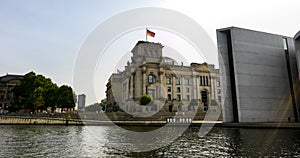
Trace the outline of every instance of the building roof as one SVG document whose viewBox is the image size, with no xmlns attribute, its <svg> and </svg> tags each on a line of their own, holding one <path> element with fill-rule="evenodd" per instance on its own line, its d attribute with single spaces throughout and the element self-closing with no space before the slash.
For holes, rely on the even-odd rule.
<svg viewBox="0 0 300 158">
<path fill-rule="evenodd" d="M 161 43 L 158 43 L 146 41 L 138 41 L 136 45 L 137 45 L 145 43 L 149 43 L 154 44 L 161 45 Z"/>
<path fill-rule="evenodd" d="M 294 39 L 296 40 L 300 40 L 300 31 L 299 31 L 295 34 Z"/>
<path fill-rule="evenodd" d="M 24 75 L 19 75 L 11 74 L 7 74 L 5 75 L 0 77 L 0 82 L 7 82 L 14 79 L 20 79 L 24 77 Z"/>
<path fill-rule="evenodd" d="M 284 37 L 290 38 L 292 37 L 285 36 L 278 34 L 271 33 L 260 31 L 249 29 L 238 27 L 233 26 L 229 27 L 217 29 L 217 32 L 221 32 L 229 30 L 236 30 L 251 31 L 253 33 L 260 33 L 272 35 Z"/>
</svg>

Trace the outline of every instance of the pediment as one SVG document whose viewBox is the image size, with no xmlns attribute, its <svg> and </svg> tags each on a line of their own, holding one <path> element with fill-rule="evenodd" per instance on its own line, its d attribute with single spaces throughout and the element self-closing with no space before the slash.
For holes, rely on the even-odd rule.
<svg viewBox="0 0 300 158">
<path fill-rule="evenodd" d="M 209 72 L 210 70 L 207 64 L 201 64 L 199 65 L 193 70 L 198 71 L 205 72 Z"/>
</svg>

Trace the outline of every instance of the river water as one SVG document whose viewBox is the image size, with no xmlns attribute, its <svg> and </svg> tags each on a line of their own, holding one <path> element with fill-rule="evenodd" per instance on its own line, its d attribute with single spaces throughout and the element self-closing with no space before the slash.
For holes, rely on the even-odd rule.
<svg viewBox="0 0 300 158">
<path fill-rule="evenodd" d="M 170 143 L 166 143 L 161 147 L 148 151 L 138 152 L 127 150 L 133 145 L 128 143 L 128 138 L 119 131 L 125 129 L 114 126 L 62 126 L 24 125 L 0 125 L 0 157 L 222 157 L 249 156 L 253 157 L 264 156 L 287 157 L 300 157 L 300 129 L 257 129 L 235 128 L 225 128 L 217 127 L 212 129 L 206 136 L 202 137 L 198 135 L 199 127 L 190 127 L 179 137 Z M 146 130 L 154 130 L 158 127 L 127 127 L 139 132 Z M 145 139 L 137 138 L 145 141 L 147 140 L 146 136 Z M 179 127 L 167 127 L 171 129 Z"/>
</svg>

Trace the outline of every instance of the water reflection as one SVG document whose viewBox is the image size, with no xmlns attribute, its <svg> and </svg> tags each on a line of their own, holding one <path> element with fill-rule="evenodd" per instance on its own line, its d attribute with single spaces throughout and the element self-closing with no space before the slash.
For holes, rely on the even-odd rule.
<svg viewBox="0 0 300 158">
<path fill-rule="evenodd" d="M 165 157 L 172 156 L 189 157 L 193 155 L 201 156 L 206 157 L 235 157 L 239 156 L 246 157 L 262 157 L 266 156 L 283 157 L 300 157 L 300 142 L 299 140 L 300 136 L 299 134 L 300 130 L 286 129 L 249 129 L 227 128 L 215 128 L 205 137 L 200 137 L 197 135 L 198 129 L 196 128 L 189 128 L 184 134 L 183 136 L 179 138 L 170 145 L 159 149 L 147 152 L 141 153 L 127 153 L 128 156 L 138 157 L 143 156 L 149 156 L 154 157 L 161 156 Z"/>
<path fill-rule="evenodd" d="M 250 155 L 255 157 L 270 156 L 278 156 L 283 157 L 289 156 L 287 157 L 299 156 L 300 146 L 299 147 L 300 142 L 299 140 L 300 136 L 299 134 L 300 130 L 286 129 L 226 129 L 226 136 L 231 139 L 228 141 L 230 146 L 232 150 L 229 150 L 230 155 L 233 156 L 239 155 L 246 156 Z"/>
<path fill-rule="evenodd" d="M 106 156 L 153 157 L 189 157 L 194 156 L 217 157 L 228 157 L 243 156 L 260 157 L 264 156 L 285 157 L 300 157 L 300 130 L 294 129 L 250 129 L 228 128 L 214 128 L 204 137 L 198 137 L 199 128 L 188 128 L 181 137 L 169 144 L 167 143 L 162 147 L 158 149 L 144 152 L 136 152 L 127 148 L 134 147 L 130 140 L 134 138 L 119 133 L 120 128 L 115 126 L 92 126 L 88 127 L 82 126 L 30 126 L 6 125 L 0 127 L 0 157 L 101 157 Z M 144 131 L 138 128 L 155 128 L 153 127 L 132 127 L 134 131 Z M 167 135 L 165 139 L 154 139 L 158 143 L 170 139 Z M 147 140 L 147 138 L 135 138 L 142 142 Z M 174 130 L 175 127 L 168 127 L 170 131 Z"/>
</svg>

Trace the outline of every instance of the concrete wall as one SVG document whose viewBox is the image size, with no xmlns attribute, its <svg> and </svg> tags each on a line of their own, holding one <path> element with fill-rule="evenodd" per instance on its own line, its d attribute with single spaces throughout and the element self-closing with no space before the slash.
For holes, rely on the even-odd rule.
<svg viewBox="0 0 300 158">
<path fill-rule="evenodd" d="M 294 41 L 295 43 L 294 46 L 295 44 L 296 56 L 297 61 L 298 65 L 297 63 L 298 67 L 298 74 L 300 74 L 300 31 L 297 33 L 296 34 L 294 37 Z M 300 80 L 300 75 L 299 78 Z"/>
<path fill-rule="evenodd" d="M 217 30 L 217 34 L 219 50 L 219 57 L 220 65 L 222 88 L 223 86 L 222 96 L 225 100 L 223 107 L 223 118 L 224 122 L 288 122 L 291 117 L 291 121 L 295 117 L 293 103 L 296 104 L 296 100 L 291 97 L 294 89 L 293 84 L 295 77 L 298 77 L 293 39 L 288 37 L 249 30 L 232 27 L 223 29 Z M 287 38 L 289 51 L 285 52 L 283 45 L 283 38 Z M 286 53 L 288 54 L 286 59 Z"/>
</svg>

